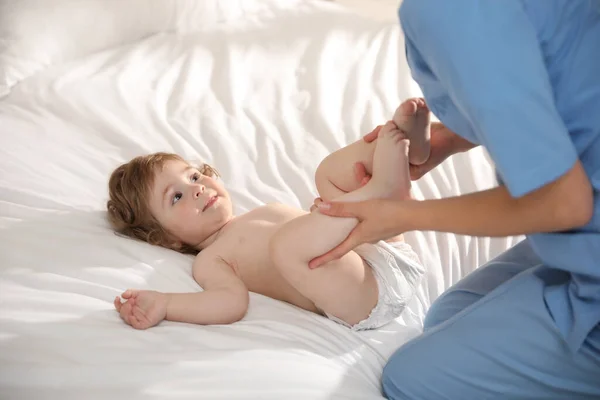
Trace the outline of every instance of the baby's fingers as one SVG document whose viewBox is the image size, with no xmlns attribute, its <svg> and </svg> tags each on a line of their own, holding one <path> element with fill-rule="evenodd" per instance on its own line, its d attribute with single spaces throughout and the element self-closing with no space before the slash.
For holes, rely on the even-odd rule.
<svg viewBox="0 0 600 400">
<path fill-rule="evenodd" d="M 133 289 L 127 289 L 126 291 L 122 293 L 121 297 L 122 297 L 125 299 L 129 299 L 133 297 L 137 297 L 138 291 Z"/>
<path fill-rule="evenodd" d="M 121 305 L 120 312 L 120 316 L 126 323 L 131 325 L 130 318 L 132 315 L 132 306 L 129 301 L 127 301 Z"/>
<path fill-rule="evenodd" d="M 138 329 L 145 329 L 150 327 L 152 323 L 146 316 L 144 312 L 138 307 L 136 307 L 133 311 L 132 318 L 138 326 L 132 325 Z"/>
<path fill-rule="evenodd" d="M 138 319 L 136 315 L 132 314 L 129 317 L 129 322 L 128 322 L 133 328 L 138 329 L 146 329 L 147 327 Z"/>
<path fill-rule="evenodd" d="M 122 304 L 118 295 L 116 298 L 115 296 L 114 303 L 113 301 L 116 310 L 119 312 L 121 308 Z"/>
</svg>

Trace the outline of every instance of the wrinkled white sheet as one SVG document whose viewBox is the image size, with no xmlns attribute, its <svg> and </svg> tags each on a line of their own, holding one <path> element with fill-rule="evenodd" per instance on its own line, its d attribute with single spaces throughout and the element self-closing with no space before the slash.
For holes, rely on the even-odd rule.
<svg viewBox="0 0 600 400">
<path fill-rule="evenodd" d="M 296 10 L 275 10 L 251 21 L 192 35 L 158 34 L 140 42 L 113 49 L 49 69 L 19 83 L 0 103 L 0 399 L 194 398 L 209 399 L 380 399 L 380 375 L 386 359 L 396 348 L 419 332 L 424 313 L 432 300 L 463 275 L 512 244 L 514 239 L 479 239 L 427 232 L 406 234 L 429 272 L 409 310 L 396 322 L 377 331 L 355 333 L 328 320 L 259 295 L 253 295 L 247 318 L 233 325 L 207 327 L 168 322 L 146 331 L 137 331 L 123 324 L 112 307 L 112 299 L 128 286 L 178 292 L 199 290 L 190 273 L 191 257 L 113 235 L 104 219 L 108 175 L 116 165 L 138 154 L 164 150 L 217 165 L 234 199 L 237 214 L 273 200 L 307 209 L 316 193 L 312 175 L 322 157 L 357 138 L 389 117 L 402 98 L 419 94 L 408 73 L 399 26 L 366 20 L 328 4 L 307 3 Z M 485 155 L 479 150 L 455 157 L 415 184 L 415 196 L 432 198 L 465 193 L 494 185 L 493 170 Z"/>
</svg>

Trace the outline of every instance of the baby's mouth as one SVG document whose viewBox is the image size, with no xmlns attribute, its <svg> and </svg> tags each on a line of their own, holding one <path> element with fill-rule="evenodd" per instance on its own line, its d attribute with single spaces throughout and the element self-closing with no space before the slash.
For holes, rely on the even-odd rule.
<svg viewBox="0 0 600 400">
<path fill-rule="evenodd" d="M 218 197 L 216 194 L 215 196 L 211 196 L 205 204 L 205 205 L 202 211 L 204 212 L 204 211 L 210 207 L 217 201 Z"/>
</svg>

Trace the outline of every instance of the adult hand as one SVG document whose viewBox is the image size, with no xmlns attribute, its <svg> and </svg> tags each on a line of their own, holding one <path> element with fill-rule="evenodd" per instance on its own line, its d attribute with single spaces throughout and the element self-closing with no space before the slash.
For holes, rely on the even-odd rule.
<svg viewBox="0 0 600 400">
<path fill-rule="evenodd" d="M 409 230 L 405 220 L 406 212 L 404 207 L 413 200 L 398 200 L 377 199 L 360 202 L 343 202 L 321 203 L 318 211 L 326 215 L 337 217 L 353 217 L 358 219 L 359 223 L 343 242 L 325 254 L 310 260 L 309 268 L 314 269 L 328 262 L 339 258 L 363 243 L 374 243 L 380 240 L 385 240 Z"/>
<path fill-rule="evenodd" d="M 366 143 L 370 143 L 377 139 L 379 132 L 383 126 L 384 125 L 378 125 L 375 129 L 363 137 L 363 139 Z"/>
</svg>

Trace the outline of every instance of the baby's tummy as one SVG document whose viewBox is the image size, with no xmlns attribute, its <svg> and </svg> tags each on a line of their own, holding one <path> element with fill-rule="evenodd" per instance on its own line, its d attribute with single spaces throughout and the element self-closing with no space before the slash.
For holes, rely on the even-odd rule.
<svg viewBox="0 0 600 400">
<path fill-rule="evenodd" d="M 313 312 L 320 313 L 314 303 L 300 293 L 276 270 L 274 266 L 264 268 L 265 270 L 249 279 L 244 278 L 244 281 L 249 291 L 261 294 L 277 300 L 283 301 Z"/>
</svg>

